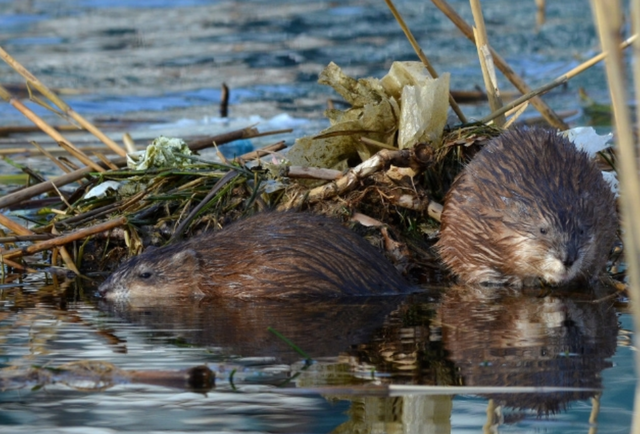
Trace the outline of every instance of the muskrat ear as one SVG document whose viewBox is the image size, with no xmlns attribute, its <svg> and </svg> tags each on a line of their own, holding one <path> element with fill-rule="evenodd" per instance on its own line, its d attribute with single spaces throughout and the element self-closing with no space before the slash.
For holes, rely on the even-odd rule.
<svg viewBox="0 0 640 434">
<path fill-rule="evenodd" d="M 171 259 L 171 264 L 176 266 L 197 268 L 199 265 L 199 256 L 197 252 L 193 249 L 186 249 L 178 252 L 173 255 Z"/>
</svg>

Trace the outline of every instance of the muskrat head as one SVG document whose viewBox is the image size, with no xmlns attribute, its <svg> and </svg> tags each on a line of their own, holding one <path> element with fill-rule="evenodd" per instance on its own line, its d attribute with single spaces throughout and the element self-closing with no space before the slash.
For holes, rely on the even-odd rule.
<svg viewBox="0 0 640 434">
<path fill-rule="evenodd" d="M 509 274 L 521 274 L 519 277 L 525 285 L 533 284 L 536 280 L 541 280 L 553 285 L 561 285 L 584 277 L 587 272 L 593 272 L 594 250 L 594 235 L 578 217 L 567 210 L 554 215 L 541 215 L 537 218 L 521 219 L 517 221 L 518 235 L 511 239 L 512 244 L 505 250 L 513 254 L 514 264 L 513 270 L 505 270 Z M 532 222 L 524 225 L 523 221 Z M 510 261 L 506 261 L 508 269 Z"/>
<path fill-rule="evenodd" d="M 171 246 L 152 250 L 131 258 L 125 262 L 102 283 L 98 289 L 99 294 L 107 299 L 116 300 L 132 297 L 162 297 L 184 295 L 202 295 L 199 288 L 200 278 L 200 258 L 196 250 L 182 246 Z"/>
</svg>

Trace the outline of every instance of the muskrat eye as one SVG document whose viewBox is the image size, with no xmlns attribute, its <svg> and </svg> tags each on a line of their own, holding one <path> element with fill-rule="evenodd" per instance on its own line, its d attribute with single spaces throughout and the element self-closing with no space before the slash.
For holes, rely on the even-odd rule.
<svg viewBox="0 0 640 434">
<path fill-rule="evenodd" d="M 544 235 L 547 234 L 548 231 L 547 228 L 543 227 L 541 228 L 540 229 L 540 233 Z"/>
<path fill-rule="evenodd" d="M 147 279 L 151 277 L 152 275 L 152 273 L 150 272 L 143 272 L 139 274 L 139 277 L 142 279 Z"/>
</svg>

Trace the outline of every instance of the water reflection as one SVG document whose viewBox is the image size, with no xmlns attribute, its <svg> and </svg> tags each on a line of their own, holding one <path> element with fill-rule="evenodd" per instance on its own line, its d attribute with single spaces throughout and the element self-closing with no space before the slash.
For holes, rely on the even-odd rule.
<svg viewBox="0 0 640 434">
<path fill-rule="evenodd" d="M 292 348 L 267 329 L 271 327 L 290 340 L 314 359 L 337 356 L 353 346 L 369 342 L 374 332 L 381 328 L 386 317 L 402 302 L 402 298 L 388 297 L 317 300 L 256 300 L 252 301 L 232 299 L 146 299 L 136 298 L 121 304 L 101 303 L 101 309 L 146 329 L 158 330 L 153 337 L 164 336 L 171 339 L 195 345 L 219 348 L 224 356 L 269 357 L 280 363 L 292 363 L 302 358 Z"/>
<path fill-rule="evenodd" d="M 38 289 L 29 284 L 3 289 L 0 321 L 5 367 L 10 367 L 13 382 L 35 365 L 57 366 L 76 360 L 106 360 L 127 372 L 146 370 L 153 376 L 156 371 L 182 369 L 206 362 L 217 375 L 216 387 L 206 396 L 169 389 L 154 380 L 153 386 L 122 385 L 91 395 L 92 407 L 86 408 L 87 392 L 75 388 L 74 378 L 47 387 L 44 394 L 22 388 L 20 396 L 11 391 L 0 394 L 0 401 L 15 410 L 16 420 L 35 416 L 28 408 L 44 406 L 38 420 L 56 420 L 59 408 L 84 409 L 97 426 L 116 427 L 121 421 L 104 417 L 105 405 L 110 413 L 129 414 L 139 424 L 144 418 L 137 405 L 154 414 L 145 427 L 161 430 L 162 407 L 183 411 L 184 418 L 173 426 L 178 429 L 197 419 L 200 429 L 228 429 L 230 420 L 243 430 L 283 430 L 281 422 L 301 430 L 307 420 L 316 427 L 307 432 L 369 432 L 373 430 L 413 432 L 418 427 L 430 426 L 433 432 L 450 432 L 454 415 L 453 394 L 389 396 L 387 385 L 580 387 L 587 390 L 558 393 L 505 393 L 486 395 L 498 405 L 533 411 L 518 412 L 517 420 L 541 413 L 562 411 L 569 402 L 595 396 L 593 389 L 602 389 L 601 371 L 611 366 L 610 357 L 615 353 L 618 324 L 612 298 L 596 292 L 539 294 L 505 290 L 449 288 L 440 296 L 433 292 L 405 297 L 358 298 L 345 300 L 277 301 L 135 299 L 134 303 L 120 304 L 76 300 L 93 291 L 74 284 L 67 289 L 53 284 Z M 268 330 L 272 326 L 315 359 L 307 366 L 302 356 Z M 308 394 L 319 387 L 323 394 Z"/>
<path fill-rule="evenodd" d="M 569 293 L 555 292 L 551 295 L 502 289 L 451 288 L 437 304 L 427 295 L 402 298 L 383 297 L 368 299 L 293 301 L 247 301 L 220 299 L 194 301 L 136 300 L 136 304 L 118 305 L 104 304 L 103 308 L 128 321 L 165 335 L 195 345 L 219 348 L 225 356 L 268 357 L 277 362 L 291 364 L 303 357 L 267 330 L 272 326 L 318 361 L 310 370 L 302 369 L 294 384 L 306 388 L 352 384 L 396 384 L 579 388 L 584 390 L 550 393 L 502 393 L 489 396 L 501 405 L 546 414 L 563 410 L 568 402 L 592 397 L 602 388 L 601 371 L 611 366 L 610 358 L 615 352 L 618 323 L 613 299 L 600 291 Z"/>
<path fill-rule="evenodd" d="M 568 387 L 594 389 L 602 389 L 601 372 L 613 365 L 609 359 L 615 353 L 618 328 L 617 314 L 613 306 L 614 299 L 607 296 L 606 291 L 596 290 L 575 294 L 566 294 L 556 291 L 551 295 L 529 294 L 518 291 L 465 288 L 454 288 L 446 293 L 438 312 L 443 341 L 450 360 L 456 365 L 460 383 L 467 386 Z M 570 401 L 586 399 L 596 395 L 593 391 L 534 394 L 502 394 L 490 396 L 502 405 L 523 409 L 532 409 L 542 413 L 554 413 L 564 409 Z"/>
</svg>

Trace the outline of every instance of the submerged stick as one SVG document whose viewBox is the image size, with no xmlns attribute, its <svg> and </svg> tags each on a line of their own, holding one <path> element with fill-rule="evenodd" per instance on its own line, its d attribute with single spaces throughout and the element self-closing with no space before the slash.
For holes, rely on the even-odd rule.
<svg viewBox="0 0 640 434">
<path fill-rule="evenodd" d="M 517 74 L 513 70 L 508 64 L 496 51 L 489 47 L 490 52 L 496 65 L 507 78 L 518 90 L 524 94 L 531 92 L 531 89 L 525 81 Z M 462 32 L 465 36 L 475 44 L 475 39 L 472 27 L 464 21 L 464 19 L 444 0 L 431 0 Z M 549 124 L 561 130 L 568 130 L 568 126 L 540 97 L 535 97 L 531 99 L 531 103 L 541 114 Z"/>
<path fill-rule="evenodd" d="M 88 131 L 96 137 L 112 150 L 122 157 L 126 155 L 125 150 L 112 140 L 105 135 L 95 126 L 77 113 L 53 92 L 42 83 L 23 66 L 19 63 L 0 46 L 0 57 L 9 65 L 27 80 L 28 84 L 33 86 L 43 95 L 57 106 L 68 116 L 72 118 Z"/>
<path fill-rule="evenodd" d="M 384 0 L 394 16 L 417 55 L 428 71 L 433 78 L 438 78 L 437 71 L 434 69 L 413 35 L 391 0 Z M 467 121 L 460 108 L 450 92 L 449 93 L 449 102 L 452 108 L 458 117 L 461 123 L 466 123 Z"/>
<path fill-rule="evenodd" d="M 10 259 L 34 254 L 55 247 L 59 247 L 69 243 L 89 236 L 108 231 L 114 228 L 127 224 L 127 218 L 123 216 L 91 227 L 82 229 L 57 237 L 19 249 L 15 249 L 1 253 L 2 260 L 8 258 Z"/>
</svg>

